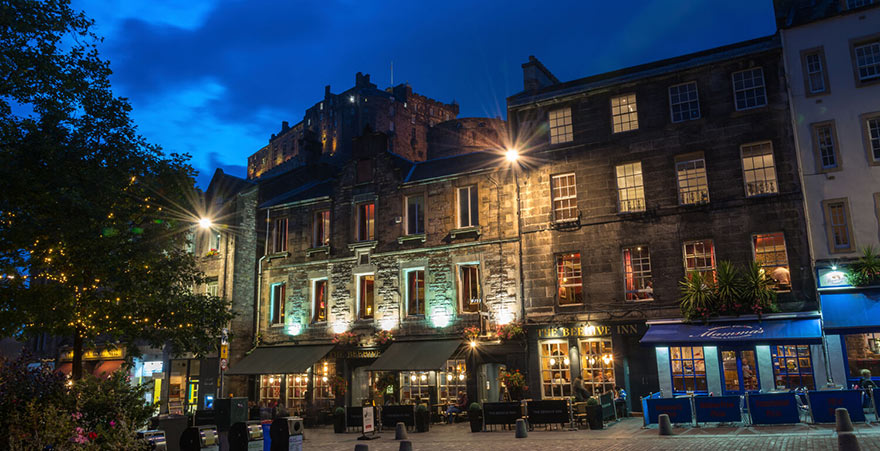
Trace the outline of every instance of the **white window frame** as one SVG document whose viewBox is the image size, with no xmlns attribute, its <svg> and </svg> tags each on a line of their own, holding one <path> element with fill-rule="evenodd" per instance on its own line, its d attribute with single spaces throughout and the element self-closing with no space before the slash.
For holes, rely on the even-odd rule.
<svg viewBox="0 0 880 451">
<path fill-rule="evenodd" d="M 620 133 L 638 130 L 639 128 L 637 100 L 636 93 L 628 93 L 621 95 L 615 96 L 610 99 L 611 108 L 612 128 L 612 133 Z"/>
<path fill-rule="evenodd" d="M 699 239 L 697 240 L 689 240 L 682 242 L 682 252 L 685 275 L 688 276 L 692 273 L 697 272 L 709 277 L 713 281 L 715 278 L 717 263 L 716 252 L 714 246 L 714 239 Z M 695 263 L 698 261 L 704 261 L 708 259 L 710 265 L 701 265 Z M 694 267 L 689 267 L 688 262 L 689 257 L 695 261 Z M 694 252 L 688 253 L 688 246 L 693 246 Z M 708 243 L 708 249 L 705 248 Z"/>
<path fill-rule="evenodd" d="M 710 202 L 708 182 L 708 175 L 704 156 L 695 157 L 684 157 L 675 162 L 676 175 L 678 191 L 679 205 L 693 205 L 706 204 Z M 697 194 L 700 199 L 691 199 L 691 194 Z"/>
<path fill-rule="evenodd" d="M 624 278 L 624 300 L 632 302 L 645 302 L 654 300 L 653 293 L 653 280 L 650 256 L 650 250 L 648 246 L 643 245 L 639 246 L 629 246 L 622 249 L 623 268 Z M 646 288 L 635 290 L 628 290 L 628 280 L 631 276 L 635 285 L 643 285 L 645 282 L 650 283 L 650 291 Z M 632 271 L 627 271 L 626 259 L 626 255 L 629 250 Z M 639 265 L 635 264 L 636 259 L 634 256 L 635 251 L 639 253 Z M 642 294 L 648 296 L 644 298 L 637 297 Z M 634 299 L 629 299 L 632 293 Z M 644 252 L 645 256 L 640 255 Z"/>
<path fill-rule="evenodd" d="M 801 60 L 805 85 L 805 94 L 808 96 L 823 94 L 828 91 L 828 77 L 823 48 L 818 48 L 803 50 Z M 821 84 L 821 86 L 814 86 L 814 80 Z M 815 61 L 810 62 L 811 58 L 815 58 Z"/>
<path fill-rule="evenodd" d="M 481 265 L 477 262 L 463 262 L 455 265 L 456 275 L 456 289 L 459 306 L 459 312 L 462 314 L 477 314 L 480 312 L 483 300 Z M 476 281 L 477 292 L 479 296 L 479 300 L 478 307 L 476 312 L 470 312 L 465 310 L 465 294 L 463 288 L 463 267 L 476 267 Z M 470 305 L 470 299 L 468 299 L 468 305 Z"/>
<path fill-rule="evenodd" d="M 861 119 L 864 135 L 864 139 L 867 156 L 870 164 L 875 165 L 880 165 L 880 112 L 875 112 L 862 115 Z M 872 126 L 871 122 L 874 122 L 874 126 Z"/>
<path fill-rule="evenodd" d="M 209 296 L 219 296 L 219 278 L 211 278 L 206 281 L 205 288 L 205 294 Z"/>
<path fill-rule="evenodd" d="M 768 101 L 767 97 L 766 84 L 762 67 L 754 67 L 749 69 L 733 72 L 731 76 L 734 99 L 734 106 L 737 111 L 743 111 L 762 107 L 766 106 Z M 760 89 L 763 99 L 763 103 L 756 103 L 750 106 L 748 104 L 748 97 L 743 97 L 746 105 L 740 108 L 737 96 L 741 93 L 745 96 L 748 91 Z M 760 85 L 754 85 L 748 87 L 744 86 L 737 88 L 737 75 L 740 74 L 750 73 L 750 81 L 754 82 L 756 80 L 753 74 L 756 71 L 760 71 Z M 759 96 L 757 90 L 753 98 L 757 100 Z M 745 79 L 741 80 L 744 84 Z"/>
<path fill-rule="evenodd" d="M 559 253 L 555 255 L 555 262 L 556 284 L 557 288 L 556 297 L 556 305 L 561 306 L 583 305 L 585 302 L 585 292 L 583 279 L 584 277 L 582 255 L 580 251 Z M 563 288 L 580 289 L 580 302 L 561 303 L 561 292 Z M 568 255 L 569 259 L 574 258 L 575 254 L 577 257 L 577 268 L 572 267 L 572 277 L 580 280 L 576 283 L 566 282 L 565 266 L 563 263 Z"/>
<path fill-rule="evenodd" d="M 551 176 L 551 204 L 554 221 L 558 222 L 575 221 L 578 219 L 578 211 L 577 181 L 575 173 L 570 172 Z M 562 218 L 560 217 L 559 211 L 573 211 L 572 215 Z M 559 181 L 567 181 L 570 177 L 572 183 L 562 186 L 559 185 Z M 557 207 L 557 202 L 569 205 L 564 207 Z M 561 192 L 565 190 L 566 194 L 557 196 L 557 191 Z"/>
<path fill-rule="evenodd" d="M 328 277 L 321 277 L 310 280 L 310 297 L 311 311 L 309 320 L 311 324 L 323 324 L 327 323 L 329 311 L 329 290 L 330 286 Z M 324 297 L 325 306 L 324 309 L 324 320 L 319 320 L 315 317 L 318 309 L 316 293 L 317 295 L 316 286 L 318 282 L 325 282 Z"/>
<path fill-rule="evenodd" d="M 284 325 L 285 310 L 286 284 L 287 283 L 281 282 L 270 284 L 269 296 L 270 294 L 269 313 L 269 324 L 272 326 L 280 326 Z M 276 297 L 275 290 L 276 292 L 276 287 L 282 287 L 282 299 L 279 301 Z M 278 308 L 279 318 L 275 318 L 276 303 L 278 303 Z"/>
<path fill-rule="evenodd" d="M 880 39 L 874 39 L 865 41 L 853 46 L 853 63 L 855 67 L 856 77 L 859 84 L 871 83 L 880 80 Z M 861 50 L 866 58 L 870 56 L 871 60 L 868 64 L 862 65 L 859 63 L 860 57 Z M 864 68 L 874 73 L 870 75 L 862 76 L 862 69 Z"/>
<path fill-rule="evenodd" d="M 571 347 L 569 342 L 564 340 L 543 340 L 538 343 L 540 352 L 539 357 L 539 363 L 542 399 L 564 399 L 572 396 L 572 389 L 571 385 L 572 381 L 571 366 Z M 554 378 L 552 377 L 557 374 L 563 377 L 567 372 L 567 377 Z M 549 369 L 544 369 L 544 364 L 546 360 Z M 558 355 L 553 354 L 554 349 L 561 353 Z M 565 347 L 565 353 L 560 349 L 561 345 Z M 545 392 L 549 385 L 550 393 Z M 545 375 L 550 377 L 546 381 L 545 383 Z M 568 365 L 564 362 L 568 360 Z"/>
<path fill-rule="evenodd" d="M 456 219 L 459 228 L 476 227 L 479 225 L 479 192 L 478 187 L 476 184 L 456 188 Z M 461 198 L 463 191 L 467 191 L 468 200 L 467 204 L 468 210 L 468 224 L 462 223 Z M 476 207 L 476 211 L 472 210 Z"/>
<path fill-rule="evenodd" d="M 745 193 L 746 197 L 757 197 L 769 195 L 778 194 L 779 190 L 777 176 L 775 168 L 775 160 L 772 141 L 762 141 L 744 144 L 740 146 L 740 156 L 743 172 L 743 178 Z M 746 157 L 746 153 L 752 153 L 753 150 L 760 150 L 764 152 L 758 156 L 757 152 Z M 749 179 L 750 175 L 754 176 L 751 190 Z M 767 157 L 769 157 L 769 166 L 766 165 L 767 161 Z M 757 165 L 758 162 L 762 165 L 759 169 Z M 759 181 L 759 176 L 763 177 Z"/>
<path fill-rule="evenodd" d="M 618 198 L 618 212 L 623 213 L 642 212 L 646 210 L 645 189 L 641 161 L 633 162 L 616 165 L 615 170 Z M 630 208 L 630 203 L 636 202 L 638 208 Z M 627 168 L 632 168 L 632 173 L 627 173 Z M 621 181 L 625 182 L 627 186 L 621 186 Z M 627 198 L 623 199 L 622 193 L 625 193 Z M 621 170 L 623 170 L 623 174 L 621 176 Z M 626 208 L 623 207 L 626 203 Z"/>
<path fill-rule="evenodd" d="M 616 373 L 614 368 L 613 349 L 613 345 L 611 337 L 605 338 L 583 338 L 578 340 L 578 348 L 581 360 L 581 374 L 583 378 L 585 387 L 590 396 L 595 396 L 612 391 L 616 385 Z M 598 353 L 593 353 L 593 343 L 598 343 L 597 348 L 601 348 Z M 610 370 L 611 376 L 610 381 L 606 376 Z M 602 378 L 597 380 L 596 375 L 600 375 Z M 604 354 L 600 351 L 606 351 Z"/>
<path fill-rule="evenodd" d="M 674 123 L 686 122 L 692 120 L 696 120 L 701 118 L 701 114 L 699 98 L 699 89 L 696 80 L 678 84 L 669 87 L 668 90 L 670 109 L 670 120 Z M 678 113 L 682 117 L 676 120 L 675 106 L 682 106 Z M 673 89 L 675 89 L 678 97 L 678 102 L 674 101 L 673 96 Z M 693 84 L 693 89 L 692 93 L 688 88 Z M 682 101 L 682 96 L 688 97 Z M 697 116 L 692 116 L 695 110 Z M 692 94 L 695 98 L 690 98 Z M 694 104 L 696 108 L 691 108 Z M 685 89 L 684 93 L 681 89 Z"/>
<path fill-rule="evenodd" d="M 789 286 L 784 288 L 777 287 L 775 291 L 790 291 L 791 287 L 791 278 L 790 273 L 791 267 L 787 252 L 787 241 L 784 232 L 767 232 L 765 233 L 758 233 L 752 234 L 752 245 L 753 261 L 757 262 L 761 267 L 762 269 L 772 267 L 779 267 L 783 265 L 777 265 L 779 264 L 769 265 L 762 264 L 758 259 L 757 244 L 757 239 L 762 236 L 777 235 L 781 236 L 783 241 L 782 246 L 782 250 L 785 260 L 785 264 L 784 266 L 789 273 Z M 778 261 L 774 262 L 778 264 Z M 761 254 L 768 253 L 765 252 Z"/>
<path fill-rule="evenodd" d="M 322 209 L 314 212 L 313 219 L 313 230 L 312 245 L 316 248 L 329 246 L 330 240 L 330 229 L 331 225 L 330 214 L 330 209 Z M 319 226 L 323 233 L 323 240 L 319 240 L 318 233 L 319 235 Z"/>
<path fill-rule="evenodd" d="M 356 241 L 374 241 L 376 238 L 375 234 L 376 212 L 376 201 L 370 201 L 368 202 L 360 202 L 355 205 L 356 212 L 355 217 L 356 224 L 355 227 Z M 368 205 L 372 205 L 372 220 L 364 224 L 366 229 L 363 232 L 366 236 L 362 236 L 362 232 L 360 227 L 361 224 L 362 208 Z"/>
<path fill-rule="evenodd" d="M 851 217 L 848 198 L 841 198 L 822 200 L 822 206 L 827 240 L 830 253 L 849 253 L 855 250 L 853 233 Z M 845 234 L 846 246 L 837 246 L 835 236 L 839 235 L 836 232 L 841 229 Z M 843 209 L 836 216 L 832 210 L 838 207 Z"/>
<path fill-rule="evenodd" d="M 555 109 L 548 112 L 548 117 L 549 139 L 551 145 L 565 143 L 573 141 L 573 131 L 571 107 L 565 107 L 563 108 Z"/>
</svg>

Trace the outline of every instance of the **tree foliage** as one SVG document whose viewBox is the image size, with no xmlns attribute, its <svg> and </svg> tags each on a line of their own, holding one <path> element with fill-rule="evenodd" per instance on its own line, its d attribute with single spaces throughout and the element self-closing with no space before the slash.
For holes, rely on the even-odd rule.
<svg viewBox="0 0 880 451">
<path fill-rule="evenodd" d="M 228 303 L 216 298 L 193 292 L 193 288 L 204 281 L 192 255 L 184 251 L 185 235 L 193 226 L 193 211 L 198 197 L 187 155 L 167 154 L 138 135 L 130 116 L 131 105 L 111 92 L 109 63 L 99 57 L 96 46 L 101 40 L 90 31 L 92 21 L 71 9 L 68 0 L 0 0 L 0 166 L 0 297 L 0 335 L 9 336 L 39 332 L 74 337 L 74 374 L 78 374 L 82 345 L 101 337 L 131 344 L 140 339 L 158 347 L 170 342 L 176 352 L 206 352 L 215 346 L 217 336 L 230 318 Z"/>
</svg>

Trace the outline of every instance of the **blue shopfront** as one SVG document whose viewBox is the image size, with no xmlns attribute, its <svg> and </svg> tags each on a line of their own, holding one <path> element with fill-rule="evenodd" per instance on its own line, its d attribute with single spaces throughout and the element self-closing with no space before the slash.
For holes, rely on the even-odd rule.
<svg viewBox="0 0 880 451">
<path fill-rule="evenodd" d="M 858 288 L 850 287 L 840 283 L 832 284 L 836 279 L 819 270 L 819 285 L 823 324 L 828 352 L 832 377 L 836 385 L 845 385 L 849 388 L 858 383 L 861 374 L 865 369 L 870 372 L 875 383 L 880 384 L 880 287 Z"/>
<path fill-rule="evenodd" d="M 680 320 L 648 321 L 649 330 L 641 340 L 642 345 L 653 346 L 656 353 L 660 388 L 663 398 L 686 394 L 740 395 L 748 393 L 801 388 L 814 389 L 826 385 L 826 365 L 821 343 L 821 326 L 818 313 L 793 313 L 789 314 L 766 315 L 762 318 L 752 317 L 710 321 L 706 323 L 685 323 Z"/>
</svg>

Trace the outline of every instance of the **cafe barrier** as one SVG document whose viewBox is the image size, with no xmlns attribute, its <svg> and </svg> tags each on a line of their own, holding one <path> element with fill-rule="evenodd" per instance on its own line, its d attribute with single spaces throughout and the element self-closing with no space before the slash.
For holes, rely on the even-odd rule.
<svg viewBox="0 0 880 451">
<path fill-rule="evenodd" d="M 346 428 L 361 428 L 363 425 L 363 407 L 353 406 L 351 407 L 346 407 Z"/>
<path fill-rule="evenodd" d="M 642 407 L 643 417 L 643 426 L 647 426 L 649 423 L 647 401 L 649 399 L 657 399 L 661 397 L 662 392 L 657 392 L 641 398 L 640 399 Z"/>
<path fill-rule="evenodd" d="M 752 424 L 795 424 L 800 422 L 798 406 L 795 393 L 789 392 L 783 393 L 747 394 L 746 397 Z"/>
<path fill-rule="evenodd" d="M 834 423 L 836 420 L 835 413 L 835 409 L 840 408 L 845 408 L 848 412 L 853 422 L 865 422 L 865 417 L 862 405 L 862 390 L 830 390 L 828 391 L 808 391 L 808 400 L 814 423 Z"/>
<path fill-rule="evenodd" d="M 742 422 L 741 401 L 740 396 L 717 396 L 713 397 L 705 396 L 694 397 L 694 409 L 697 423 L 715 422 L 726 423 Z"/>
<path fill-rule="evenodd" d="M 529 401 L 527 407 L 528 419 L 530 425 L 543 424 L 564 424 L 570 422 L 570 417 L 567 400 L 543 400 L 539 401 Z"/>
<path fill-rule="evenodd" d="M 691 397 L 683 398 L 666 398 L 646 399 L 646 407 L 645 412 L 647 424 L 657 424 L 657 417 L 664 413 L 669 415 L 669 421 L 674 424 L 693 423 L 694 417 L 691 407 Z"/>
<path fill-rule="evenodd" d="M 603 422 L 611 419 L 616 419 L 616 412 L 614 404 L 614 398 L 612 392 L 607 392 L 600 395 L 599 398 L 599 402 L 602 408 L 602 412 Z"/>
<path fill-rule="evenodd" d="M 392 405 L 390 406 L 383 406 L 381 412 L 381 419 L 383 427 L 392 427 L 399 422 L 403 422 L 408 427 L 414 427 L 415 423 L 415 405 Z"/>
<path fill-rule="evenodd" d="M 517 419 L 522 417 L 522 407 L 520 402 L 487 402 L 482 404 L 483 412 L 484 425 L 510 425 L 515 424 Z"/>
</svg>

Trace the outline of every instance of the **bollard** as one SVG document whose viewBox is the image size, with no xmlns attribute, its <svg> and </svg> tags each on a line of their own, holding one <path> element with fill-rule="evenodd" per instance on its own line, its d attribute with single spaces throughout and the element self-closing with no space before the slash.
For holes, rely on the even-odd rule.
<svg viewBox="0 0 880 451">
<path fill-rule="evenodd" d="M 408 439 L 405 422 L 404 424 L 403 422 L 398 422 L 397 424 L 396 422 L 395 440 L 404 440 Z"/>
<path fill-rule="evenodd" d="M 520 418 L 516 420 L 515 437 L 518 438 L 524 438 L 528 437 L 527 427 L 524 419 Z"/>
<path fill-rule="evenodd" d="M 853 432 L 838 432 L 838 447 L 839 451 L 861 451 L 860 445 L 856 436 Z"/>
<path fill-rule="evenodd" d="M 850 432 L 854 431 L 854 429 L 850 416 L 848 412 L 845 408 L 835 408 L 836 428 L 837 432 Z"/>
<path fill-rule="evenodd" d="M 411 441 L 407 440 L 404 440 L 400 441 L 399 451 L 411 451 L 413 450 L 412 443 Z"/>
<path fill-rule="evenodd" d="M 356 444 L 355 446 L 355 450 L 353 451 L 369 451 L 369 446 L 366 444 Z"/>
<path fill-rule="evenodd" d="M 659 435 L 673 435 L 672 430 L 672 426 L 668 414 L 662 414 L 658 416 Z"/>
</svg>

